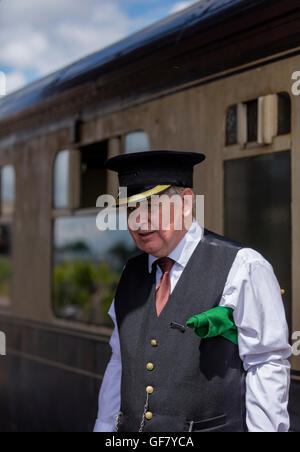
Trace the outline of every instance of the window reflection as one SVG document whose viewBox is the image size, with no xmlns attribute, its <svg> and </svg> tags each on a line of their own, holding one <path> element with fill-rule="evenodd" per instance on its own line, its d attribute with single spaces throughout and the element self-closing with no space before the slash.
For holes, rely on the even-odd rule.
<svg viewBox="0 0 300 452">
<path fill-rule="evenodd" d="M 56 219 L 54 223 L 54 275 L 54 308 L 57 316 L 102 325 L 111 326 L 111 322 L 107 314 L 123 269 L 128 257 L 136 251 L 134 243 L 128 231 L 99 231 L 96 226 L 96 215 L 89 216 L 62 218 Z"/>
<path fill-rule="evenodd" d="M 125 153 L 145 152 L 150 150 L 150 144 L 148 136 L 146 132 L 142 131 L 135 131 L 137 132 L 130 133 L 125 136 Z"/>
<path fill-rule="evenodd" d="M 8 165 L 1 168 L 1 207 L 2 215 L 10 215 L 14 212 L 15 189 L 15 172 L 13 166 Z"/>
<path fill-rule="evenodd" d="M 281 287 L 286 292 L 283 300 L 285 304 L 287 317 L 290 322 L 292 301 L 291 282 L 291 167 L 290 150 L 267 155 L 262 155 L 225 162 L 225 235 L 261 252 L 264 256 L 273 266 Z"/>
<path fill-rule="evenodd" d="M 12 266 L 11 245 L 11 225 L 0 225 L 0 307 L 5 307 L 10 304 L 11 294 Z"/>
<path fill-rule="evenodd" d="M 69 169 L 70 155 L 70 151 L 67 150 L 60 152 L 56 158 L 54 169 L 54 208 L 68 208 L 69 197 L 68 195 L 69 191 L 68 186 L 69 188 Z"/>
</svg>

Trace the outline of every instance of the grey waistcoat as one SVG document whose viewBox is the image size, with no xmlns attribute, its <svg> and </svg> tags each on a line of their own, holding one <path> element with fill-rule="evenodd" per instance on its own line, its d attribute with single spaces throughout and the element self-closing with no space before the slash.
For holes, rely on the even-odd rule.
<svg viewBox="0 0 300 452">
<path fill-rule="evenodd" d="M 203 238 L 197 247 L 184 270 L 161 315 L 157 318 L 155 304 L 156 278 L 154 265 L 151 275 L 148 270 L 148 255 L 144 253 L 130 259 L 125 268 L 118 286 L 115 301 L 115 306 L 121 347 L 122 369 L 121 398 L 121 412 L 119 418 L 118 431 L 130 432 L 139 431 L 143 416 L 147 396 L 146 389 L 150 385 L 155 390 L 149 395 L 147 411 L 152 413 L 152 419 L 144 419 L 143 431 L 148 432 L 221 431 L 246 431 L 245 388 L 245 373 L 238 352 L 238 347 L 225 338 L 219 337 L 201 340 L 190 328 L 171 327 L 171 322 L 184 326 L 189 318 L 219 305 L 228 274 L 238 251 L 245 246 L 205 230 Z M 147 363 L 153 363 L 154 369 L 150 371 L 146 369 Z M 157 347 L 150 344 L 154 338 L 157 342 Z"/>
</svg>

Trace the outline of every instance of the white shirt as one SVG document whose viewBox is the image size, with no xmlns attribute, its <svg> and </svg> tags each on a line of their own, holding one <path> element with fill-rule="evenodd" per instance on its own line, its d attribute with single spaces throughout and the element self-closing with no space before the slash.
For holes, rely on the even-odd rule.
<svg viewBox="0 0 300 452">
<path fill-rule="evenodd" d="M 288 399 L 290 380 L 290 365 L 287 359 L 291 354 L 291 347 L 288 342 L 288 329 L 282 299 L 280 287 L 271 265 L 261 254 L 249 247 L 239 250 L 229 273 L 220 302 L 220 306 L 234 308 L 234 319 L 238 329 L 238 338 L 239 354 L 247 372 L 246 381 L 246 397 L 247 425 L 250 432 L 285 432 L 289 431 Z M 99 396 L 99 411 L 94 432 L 113 432 L 115 427 L 115 419 L 120 409 L 120 390 L 122 369 L 119 337 L 113 300 L 109 314 L 115 324 L 115 328 L 110 341 L 112 356 L 105 373 Z M 171 291 L 173 291 L 187 263 L 203 236 L 203 230 L 195 220 L 191 227 L 174 251 L 168 254 L 175 262 L 170 274 L 171 282 Z M 156 282 L 158 283 L 163 273 L 157 265 Z M 157 259 L 149 254 L 149 272 L 151 273 L 152 263 Z"/>
</svg>

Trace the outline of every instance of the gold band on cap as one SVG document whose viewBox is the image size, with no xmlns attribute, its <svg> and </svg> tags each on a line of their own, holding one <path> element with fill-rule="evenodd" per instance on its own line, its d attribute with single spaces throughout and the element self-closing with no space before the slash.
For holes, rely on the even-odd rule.
<svg viewBox="0 0 300 452">
<path fill-rule="evenodd" d="M 160 193 L 166 190 L 172 186 L 170 185 L 158 185 L 155 187 L 145 192 L 134 195 L 127 198 L 117 199 L 116 200 L 116 206 L 119 206 L 135 202 L 138 202 L 146 199 L 152 196 Z"/>
</svg>

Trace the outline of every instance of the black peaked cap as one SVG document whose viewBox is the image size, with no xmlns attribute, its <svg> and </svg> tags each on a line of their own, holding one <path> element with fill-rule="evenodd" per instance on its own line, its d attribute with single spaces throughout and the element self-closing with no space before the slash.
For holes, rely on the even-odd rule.
<svg viewBox="0 0 300 452">
<path fill-rule="evenodd" d="M 144 199 L 154 194 L 157 194 L 165 190 L 170 186 L 193 187 L 193 167 L 206 159 L 205 154 L 183 151 L 160 150 L 158 151 L 150 151 L 119 155 L 106 160 L 105 167 L 118 173 L 120 187 L 126 187 L 128 192 L 128 197 L 147 194 Z M 125 201 L 130 202 L 130 198 Z"/>
</svg>

